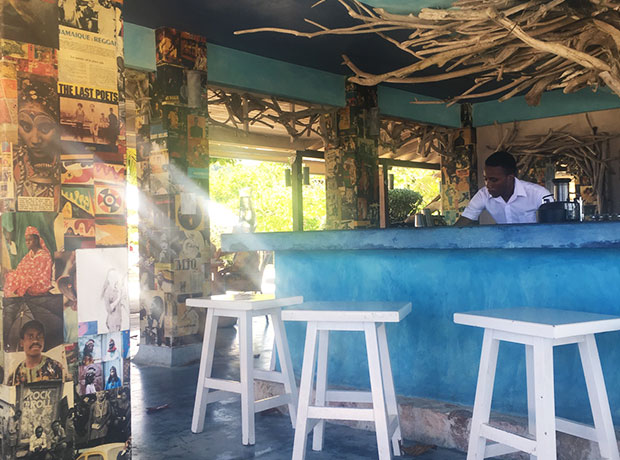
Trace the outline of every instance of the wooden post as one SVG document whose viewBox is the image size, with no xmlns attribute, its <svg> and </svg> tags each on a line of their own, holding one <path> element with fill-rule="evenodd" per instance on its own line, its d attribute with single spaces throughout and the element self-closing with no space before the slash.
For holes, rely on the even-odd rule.
<svg viewBox="0 0 620 460">
<path fill-rule="evenodd" d="M 292 165 L 291 171 L 292 181 L 292 203 L 293 225 L 293 231 L 303 231 L 303 179 L 302 168 L 303 154 L 297 151 L 295 160 Z"/>
</svg>

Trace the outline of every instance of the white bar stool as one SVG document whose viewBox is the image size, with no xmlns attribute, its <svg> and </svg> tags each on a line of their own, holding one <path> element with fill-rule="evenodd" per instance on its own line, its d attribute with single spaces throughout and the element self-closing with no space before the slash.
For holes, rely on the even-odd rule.
<svg viewBox="0 0 620 460">
<path fill-rule="evenodd" d="M 598 443 L 602 458 L 610 460 L 619 460 L 618 448 L 594 333 L 620 330 L 620 317 L 592 313 L 536 308 L 513 308 L 507 309 L 459 313 L 454 314 L 455 323 L 485 328 L 469 441 L 467 460 L 479 460 L 518 451 L 529 453 L 531 459 L 556 460 L 556 430 Z M 490 426 L 489 421 L 499 342 L 503 341 L 525 344 L 526 362 L 529 437 L 524 437 Z M 555 417 L 553 359 L 553 346 L 578 344 L 594 421 L 594 427 Z M 487 446 L 487 440 L 495 441 Z"/>
<path fill-rule="evenodd" d="M 400 455 L 399 442 L 402 438 L 385 328 L 385 322 L 399 322 L 411 312 L 411 303 L 405 302 L 310 302 L 283 310 L 282 317 L 285 321 L 304 321 L 308 323 L 307 327 L 300 387 L 300 394 L 294 440 L 292 460 L 301 460 L 305 458 L 307 434 L 314 429 L 312 449 L 316 451 L 323 450 L 324 420 L 354 420 L 374 422 L 380 460 L 391 459 L 390 438 L 394 455 Z M 328 391 L 327 383 L 328 343 L 330 331 L 362 331 L 365 335 L 371 391 Z M 351 402 L 370 403 L 372 408 L 329 407 L 329 402 Z M 317 371 L 315 401 L 311 405 L 315 362 L 317 363 Z M 318 340 L 318 361 L 317 356 L 317 336 Z"/>
<path fill-rule="evenodd" d="M 219 401 L 235 394 L 241 395 L 242 428 L 242 444 L 247 445 L 255 445 L 255 433 L 254 414 L 266 410 L 283 405 L 288 405 L 291 422 L 294 426 L 296 418 L 296 409 L 298 394 L 285 331 L 281 315 L 281 307 L 303 303 L 303 297 L 277 298 L 271 296 L 257 295 L 239 297 L 222 295 L 209 298 L 191 298 L 186 301 L 187 306 L 207 308 L 207 314 L 196 395 L 191 428 L 194 433 L 203 432 L 207 404 Z M 220 317 L 238 317 L 239 326 L 240 381 L 212 378 L 212 370 L 218 319 Z M 253 346 L 252 322 L 253 316 L 270 315 L 274 329 L 275 343 L 273 354 L 277 353 L 280 362 L 281 372 L 255 369 L 253 363 Z M 254 379 L 282 383 L 285 390 L 283 394 L 257 401 L 254 395 Z"/>
</svg>

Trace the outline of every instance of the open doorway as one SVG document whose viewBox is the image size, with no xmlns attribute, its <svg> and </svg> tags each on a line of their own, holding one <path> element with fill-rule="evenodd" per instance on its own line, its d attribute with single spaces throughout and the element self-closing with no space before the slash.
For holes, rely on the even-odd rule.
<svg viewBox="0 0 620 460">
<path fill-rule="evenodd" d="M 262 252 L 257 257 L 253 255 L 239 258 L 238 254 L 222 254 L 221 249 L 221 237 L 222 233 L 241 232 L 280 232 L 293 230 L 292 191 L 286 180 L 289 164 L 281 162 L 223 158 L 212 158 L 210 163 L 209 206 L 212 251 L 216 255 L 212 259 L 212 273 L 214 281 L 216 277 L 240 270 L 246 274 L 228 278 L 238 278 L 244 281 L 229 284 L 240 289 L 227 289 L 227 286 L 214 286 L 215 291 L 228 290 L 257 290 L 268 293 L 275 291 L 274 281 L 273 258 L 270 253 Z M 303 213 L 305 230 L 322 230 L 325 224 L 325 189 L 324 176 L 319 174 L 309 174 L 307 184 L 303 186 Z M 235 267 L 235 262 L 252 265 L 249 267 Z"/>
</svg>

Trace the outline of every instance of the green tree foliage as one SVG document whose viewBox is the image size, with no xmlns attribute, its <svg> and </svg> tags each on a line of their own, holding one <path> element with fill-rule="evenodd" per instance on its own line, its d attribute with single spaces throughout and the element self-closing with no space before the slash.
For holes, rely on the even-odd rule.
<svg viewBox="0 0 620 460">
<path fill-rule="evenodd" d="M 422 207 L 426 206 L 440 194 L 440 189 L 441 173 L 437 170 L 433 170 L 413 168 L 393 167 L 390 170 L 390 174 L 394 174 L 394 188 L 409 189 L 419 192 L 422 196 Z"/>
<path fill-rule="evenodd" d="M 389 219 L 391 223 L 398 222 L 402 222 L 412 213 L 416 213 L 421 206 L 423 199 L 422 195 L 414 190 L 404 189 L 393 189 L 388 191 L 388 201 Z"/>
<path fill-rule="evenodd" d="M 238 216 L 241 193 L 247 193 L 251 196 L 256 216 L 256 232 L 292 231 L 292 188 L 285 185 L 285 171 L 289 166 L 283 163 L 265 162 L 244 160 L 217 159 L 213 158 L 210 167 L 210 200 L 218 205 L 219 210 L 226 209 L 228 218 L 219 220 L 217 215 L 211 215 L 212 238 L 219 247 L 219 234 L 232 231 L 230 220 Z M 303 187 L 304 198 L 304 230 L 317 230 L 323 228 L 325 217 L 325 186 L 323 177 L 311 175 L 311 185 Z M 217 214 L 224 215 L 225 211 Z"/>
</svg>

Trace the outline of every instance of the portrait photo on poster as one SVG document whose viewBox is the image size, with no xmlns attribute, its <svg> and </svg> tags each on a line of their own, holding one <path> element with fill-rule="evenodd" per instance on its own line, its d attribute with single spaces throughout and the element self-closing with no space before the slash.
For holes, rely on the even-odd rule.
<svg viewBox="0 0 620 460">
<path fill-rule="evenodd" d="M 8 353 L 23 351 L 20 346 L 24 326 L 30 322 L 36 321 L 43 325 L 43 333 L 44 339 L 42 353 L 64 343 L 63 295 L 44 295 L 42 296 L 12 297 L 3 297 L 2 302 L 2 314 L 4 351 Z"/>
<path fill-rule="evenodd" d="M 122 375 L 123 371 L 122 362 L 120 358 L 111 361 L 107 361 L 103 363 L 104 372 L 105 390 L 109 390 L 122 387 Z"/>
<path fill-rule="evenodd" d="M 129 331 L 124 331 L 120 332 L 115 332 L 109 333 L 104 335 L 102 341 L 102 359 L 104 362 L 113 361 L 120 359 L 123 355 L 122 349 L 123 341 L 122 334 Z"/>
<path fill-rule="evenodd" d="M 2 239 L 6 247 L 12 248 L 3 268 L 2 284 L 5 297 L 40 296 L 53 292 L 54 283 L 52 278 L 53 262 L 52 257 L 58 246 L 55 236 L 54 223 L 57 217 L 56 213 L 36 213 L 14 213 L 3 215 L 2 225 L 3 229 Z"/>
<path fill-rule="evenodd" d="M 68 371 L 64 344 L 49 349 L 45 348 L 45 328 L 39 321 L 34 320 L 27 323 L 23 328 L 24 334 L 19 347 L 21 351 L 13 353 L 5 353 L 5 379 L 4 384 L 11 386 L 26 386 L 34 383 L 51 381 L 66 382 L 71 380 L 72 376 Z"/>
<path fill-rule="evenodd" d="M 76 249 L 77 277 L 80 281 L 77 288 L 78 310 L 78 319 L 79 323 L 97 321 L 99 334 L 104 334 L 108 332 L 115 332 L 129 329 L 129 310 L 127 290 L 127 277 L 128 265 L 126 248 L 98 248 L 94 249 Z"/>
<path fill-rule="evenodd" d="M 94 394 L 104 389 L 103 370 L 102 363 L 94 363 L 92 364 L 79 366 L 79 391 L 81 395 L 89 395 Z"/>
<path fill-rule="evenodd" d="M 18 144 L 14 151 L 14 177 L 18 211 L 56 211 L 58 207 L 60 188 L 60 147 L 59 107 L 56 81 L 52 78 L 18 72 L 17 78 L 18 88 Z"/>
<path fill-rule="evenodd" d="M 85 335 L 78 338 L 79 358 L 80 365 L 85 366 L 95 363 L 98 363 L 102 361 L 102 346 L 104 335 Z"/>
</svg>

